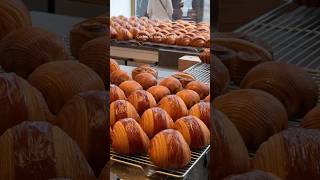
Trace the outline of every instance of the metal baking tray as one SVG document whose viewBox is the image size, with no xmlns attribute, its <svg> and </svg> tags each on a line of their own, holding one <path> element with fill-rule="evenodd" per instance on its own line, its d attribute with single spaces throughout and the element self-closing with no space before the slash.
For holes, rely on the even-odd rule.
<svg viewBox="0 0 320 180">
<path fill-rule="evenodd" d="M 153 177 L 155 176 L 168 177 L 176 179 L 183 179 L 187 178 L 187 177 L 193 168 L 195 167 L 202 157 L 206 156 L 209 152 L 210 146 L 209 144 L 208 146 L 200 150 L 194 151 L 192 151 L 191 157 L 191 161 L 186 167 L 179 169 L 174 170 L 172 169 L 163 169 L 158 167 L 151 162 L 148 155 L 147 154 L 132 156 L 125 155 L 117 153 L 110 149 L 110 160 L 125 165 L 133 167 L 140 169 L 142 173 L 144 173 L 146 177 Z"/>
<path fill-rule="evenodd" d="M 210 64 L 202 63 L 198 63 L 194 65 L 183 71 L 192 75 L 198 80 L 202 82 L 210 84 Z"/>
<path fill-rule="evenodd" d="M 275 60 L 293 64 L 310 69 L 320 69 L 320 8 L 315 8 L 297 5 L 289 1 L 286 3 L 258 18 L 236 30 L 236 32 L 244 33 L 254 37 L 260 38 L 270 44 L 273 49 Z"/>
</svg>

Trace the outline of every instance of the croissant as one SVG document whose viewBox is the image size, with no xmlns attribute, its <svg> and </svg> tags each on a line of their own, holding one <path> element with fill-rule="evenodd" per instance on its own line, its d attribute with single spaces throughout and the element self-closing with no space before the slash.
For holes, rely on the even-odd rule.
<svg viewBox="0 0 320 180">
<path fill-rule="evenodd" d="M 177 131 L 172 129 L 166 129 L 155 135 L 153 139 L 150 142 L 150 146 L 148 150 L 148 153 L 151 161 L 157 166 L 161 168 L 166 168 L 175 169 L 184 167 L 190 163 L 191 159 L 191 152 L 189 147 L 180 132 Z M 167 153 L 162 153 L 165 152 Z"/>
<path fill-rule="evenodd" d="M 314 107 L 311 111 L 307 113 L 303 119 L 300 124 L 300 126 L 304 128 L 315 129 L 320 129 L 320 121 L 319 117 L 320 113 L 320 106 L 315 106 L 317 107 Z"/>
<path fill-rule="evenodd" d="M 111 103 L 117 100 L 126 100 L 126 96 L 122 89 L 121 89 L 117 86 L 113 84 L 110 84 L 110 103 Z"/>
<path fill-rule="evenodd" d="M 84 44 L 79 53 L 79 61 L 84 64 L 91 68 L 93 70 L 98 74 L 105 84 L 107 83 L 107 77 L 110 73 L 107 73 L 107 65 L 109 56 L 109 52 L 107 47 L 106 45 L 109 41 L 107 37 L 101 37 L 90 41 Z"/>
<path fill-rule="evenodd" d="M 170 91 L 167 87 L 163 86 L 159 86 L 161 85 L 157 86 L 154 86 L 150 87 L 147 91 L 152 94 L 156 101 L 157 102 L 158 102 L 164 97 L 168 95 L 170 95 Z"/>
<path fill-rule="evenodd" d="M 69 179 L 78 179 L 95 180 L 96 178 L 92 170 L 77 144 L 63 131 L 61 129 L 46 122 L 31 122 L 25 121 L 9 129 L 0 137 L 0 163 L 2 166 L 0 169 L 0 174 L 2 179 L 30 179 L 34 180 L 39 179 L 54 179 L 63 177 Z"/>
<path fill-rule="evenodd" d="M 0 73 L 0 109 L 0 115 L 1 119 L 0 124 L 0 136 L 9 128 L 23 121 L 51 121 L 53 117 L 50 112 L 44 98 L 40 92 L 29 84 L 28 82 L 13 73 Z"/>
<path fill-rule="evenodd" d="M 151 138 L 159 132 L 166 129 L 171 129 L 174 127 L 174 123 L 172 119 L 167 112 L 162 109 L 157 107 L 153 107 L 145 111 L 141 117 L 141 119 L 139 123 L 144 131 L 145 131 L 149 138 Z"/>
<path fill-rule="evenodd" d="M 191 39 L 190 46 L 199 47 L 204 47 L 205 43 L 206 43 L 206 39 L 202 36 L 195 36 Z"/>
<path fill-rule="evenodd" d="M 316 83 L 309 74 L 302 69 L 294 65 L 290 65 L 285 63 L 279 62 L 267 62 L 259 65 L 252 69 L 245 77 L 241 83 L 241 88 L 259 89 L 267 92 L 275 96 L 278 100 L 282 102 L 286 109 L 289 117 L 295 117 L 299 118 L 302 117 L 317 104 L 318 96 L 318 88 Z"/>
<path fill-rule="evenodd" d="M 189 110 L 194 104 L 195 104 L 199 102 L 200 100 L 200 98 L 198 94 L 194 91 L 193 90 L 189 90 L 185 89 L 186 90 L 179 91 L 176 95 L 180 97 L 183 100 Z"/>
<path fill-rule="evenodd" d="M 133 39 L 133 36 L 128 29 L 124 28 L 120 28 L 117 30 L 117 34 L 116 39 L 119 41 L 127 41 Z"/>
<path fill-rule="evenodd" d="M 110 143 L 108 139 L 109 126 L 107 123 L 107 116 L 106 118 L 107 106 L 106 98 L 108 94 L 106 91 L 89 91 L 76 95 L 65 104 L 59 113 L 57 117 L 56 121 L 59 125 L 72 139 L 76 141 L 83 153 L 86 158 L 96 174 L 99 174 L 102 169 L 109 158 L 109 149 Z"/>
<path fill-rule="evenodd" d="M 158 105 L 158 107 L 159 107 L 165 110 L 171 117 L 174 121 L 175 121 L 180 118 L 184 116 L 188 115 L 188 110 L 184 102 L 179 96 L 175 95 L 168 95 L 161 99 Z"/>
<path fill-rule="evenodd" d="M 191 82 L 196 80 L 194 76 L 188 73 L 184 72 L 177 72 L 173 75 L 171 76 L 179 80 L 182 85 L 183 88 L 185 88 L 187 84 Z"/>
<path fill-rule="evenodd" d="M 0 7 L 1 11 L 0 12 L 0 26 L 2 27 L 0 31 L 0 40 L 8 34 L 14 31 L 15 30 L 25 27 L 31 26 L 32 22 L 31 23 L 31 18 L 28 10 L 24 3 L 20 0 L 4 0 L 0 2 Z"/>
<path fill-rule="evenodd" d="M 119 86 L 121 90 L 122 89 L 126 96 L 127 97 L 129 97 L 134 91 L 139 90 L 143 90 L 143 88 L 138 82 L 131 80 L 126 81 L 122 82 Z"/>
<path fill-rule="evenodd" d="M 182 90 L 182 85 L 179 80 L 173 77 L 169 77 L 162 79 L 159 84 L 159 85 L 164 86 L 168 88 L 172 94 L 174 94 Z"/>
<path fill-rule="evenodd" d="M 309 130 L 301 128 L 291 128 L 275 135 L 271 137 L 264 143 L 260 146 L 253 161 L 253 168 L 259 169 L 270 172 L 278 176 L 284 180 L 319 179 L 320 175 L 319 167 L 320 163 L 320 152 L 319 154 L 320 146 L 320 132 L 317 130 Z"/>
<path fill-rule="evenodd" d="M 203 121 L 206 126 L 210 129 L 211 125 L 210 124 L 211 119 L 210 118 L 210 103 L 206 102 L 200 102 L 191 107 L 189 111 L 189 115 L 195 116 L 196 117 Z"/>
<path fill-rule="evenodd" d="M 76 61 L 58 61 L 46 63 L 40 66 L 29 76 L 28 81 L 42 93 L 46 100 L 50 110 L 52 113 L 57 114 L 60 110 L 63 105 L 71 98 L 78 93 L 93 90 L 105 90 L 104 84 L 100 77 L 92 70 L 88 67 Z"/>
<path fill-rule="evenodd" d="M 105 37 L 108 32 L 109 34 L 109 27 L 107 23 L 109 20 L 105 17 L 95 17 L 87 20 L 82 21 L 77 24 L 73 26 L 70 32 L 69 39 L 70 43 L 71 53 L 74 57 L 78 59 L 79 51 L 81 48 L 85 43 L 98 37 Z"/>
<path fill-rule="evenodd" d="M 164 35 L 160 32 L 155 32 L 157 33 L 152 34 L 150 38 L 151 42 L 158 43 L 162 43 L 164 39 Z"/>
<path fill-rule="evenodd" d="M 248 151 L 237 129 L 234 124 L 230 121 L 228 117 L 219 111 L 213 108 L 213 118 L 210 131 L 212 139 L 211 142 L 211 146 L 214 147 L 211 151 L 210 169 L 211 175 L 211 179 L 222 179 L 222 178 L 232 174 L 241 173 L 249 170 L 249 156 Z"/>
<path fill-rule="evenodd" d="M 2 57 L 0 60 L 0 64 L 5 71 L 10 72 L 14 72 L 18 75 L 26 79 L 36 68 L 42 64 L 53 61 L 63 60 L 67 60 L 67 54 L 64 48 L 64 43 L 59 37 L 52 33 L 46 31 L 40 28 L 32 27 L 27 27 L 18 30 L 10 34 L 1 40 L 0 47 L 0 56 Z"/>
<path fill-rule="evenodd" d="M 143 153 L 147 151 L 150 142 L 148 137 L 137 122 L 134 119 L 130 118 L 126 118 L 120 120 L 115 123 L 113 127 L 112 138 L 112 146 L 113 150 L 119 153 L 129 155 L 133 155 Z"/>
<path fill-rule="evenodd" d="M 177 120 L 174 125 L 174 129 L 178 130 L 183 136 L 186 141 L 192 149 L 197 149 L 202 148 L 210 144 L 210 133 L 208 128 L 207 127 L 201 120 L 194 116 L 186 116 Z"/>
<path fill-rule="evenodd" d="M 201 100 L 205 98 L 210 93 L 210 89 L 208 85 L 202 82 L 198 81 L 193 81 L 189 83 L 188 83 L 185 88 L 191 90 L 192 90 L 198 93 L 200 97 Z"/>
<path fill-rule="evenodd" d="M 145 31 L 140 31 L 136 36 L 136 40 L 140 41 L 144 41 L 144 42 L 149 40 L 150 36 L 149 32 Z"/>
<path fill-rule="evenodd" d="M 176 34 L 172 33 L 168 34 L 167 34 L 164 41 L 165 44 L 174 45 L 175 45 L 176 41 Z"/>
<path fill-rule="evenodd" d="M 247 180 L 251 179 L 260 180 L 281 180 L 280 178 L 275 175 L 271 173 L 259 170 L 253 170 L 242 174 L 234 175 L 229 176 L 223 179 L 224 180 Z"/>
<path fill-rule="evenodd" d="M 243 90 L 236 90 L 221 96 L 217 97 L 214 101 L 214 107 L 222 112 L 229 117 L 231 121 L 235 124 L 248 148 L 253 150 L 257 148 L 263 142 L 268 139 L 272 135 L 281 131 L 287 128 L 288 124 L 288 119 L 286 111 L 283 105 L 276 98 L 269 94 L 260 90 L 248 89 Z"/>
<path fill-rule="evenodd" d="M 191 38 L 187 36 L 183 35 L 179 36 L 176 38 L 176 44 L 182 46 L 189 46 L 191 41 Z"/>
<path fill-rule="evenodd" d="M 110 126 L 113 127 L 113 126 L 118 120 L 126 118 L 131 118 L 139 121 L 140 117 L 133 105 L 129 102 L 124 100 L 116 100 L 110 104 Z"/>
<path fill-rule="evenodd" d="M 131 94 L 128 98 L 129 102 L 134 106 L 140 116 L 141 115 L 145 112 L 144 111 L 148 109 L 156 106 L 157 105 L 155 100 L 151 93 L 148 92 L 143 90 L 137 90 L 132 93 Z"/>
</svg>

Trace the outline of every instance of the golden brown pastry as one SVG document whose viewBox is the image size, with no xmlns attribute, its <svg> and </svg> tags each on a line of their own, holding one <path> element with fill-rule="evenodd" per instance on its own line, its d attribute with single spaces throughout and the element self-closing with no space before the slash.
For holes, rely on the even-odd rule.
<svg viewBox="0 0 320 180">
<path fill-rule="evenodd" d="M 224 93 L 227 89 L 229 85 L 230 81 L 230 75 L 228 70 L 224 64 L 220 61 L 220 59 L 214 56 L 213 57 L 213 76 L 215 77 L 214 81 L 213 92 L 214 92 L 213 97 L 219 96 L 220 95 Z"/>
<path fill-rule="evenodd" d="M 175 33 L 170 33 L 166 35 L 164 41 L 165 44 L 174 45 L 176 44 L 176 39 L 177 37 Z"/>
<path fill-rule="evenodd" d="M 206 43 L 206 39 L 202 36 L 195 36 L 191 39 L 190 46 L 197 47 L 204 47 L 205 43 Z"/>
<path fill-rule="evenodd" d="M 40 65 L 48 62 L 55 61 L 67 60 L 67 54 L 64 48 L 64 43 L 59 37 L 52 33 L 46 31 L 40 28 L 34 27 L 25 27 L 14 32 L 5 37 L 1 40 L 0 47 L 0 64 L 6 72 L 14 72 L 21 77 L 26 78 Z"/>
<path fill-rule="evenodd" d="M 110 84 L 110 103 L 111 103 L 117 100 L 126 100 L 126 96 L 122 89 L 121 89 L 117 86 L 113 84 Z"/>
<path fill-rule="evenodd" d="M 159 32 L 158 32 L 151 34 L 150 39 L 151 42 L 158 43 L 162 43 L 163 42 L 165 37 L 163 33 Z"/>
<path fill-rule="evenodd" d="M 157 107 L 152 107 L 154 108 L 150 108 L 143 113 L 143 115 L 142 115 L 139 123 L 143 130 L 145 131 L 149 138 L 152 138 L 159 132 L 166 129 L 171 129 L 174 127 L 174 123 L 172 119 L 166 111 L 162 109 Z"/>
<path fill-rule="evenodd" d="M 177 79 L 181 82 L 183 88 L 185 88 L 188 83 L 196 80 L 194 76 L 188 73 L 184 72 L 177 72 L 173 75 L 171 76 Z"/>
<path fill-rule="evenodd" d="M 119 41 L 127 41 L 133 39 L 133 35 L 131 33 L 128 29 L 122 27 L 122 28 L 117 29 L 117 34 L 116 39 Z"/>
<path fill-rule="evenodd" d="M 301 127 L 311 129 L 320 129 L 320 106 L 315 106 L 317 107 L 314 107 L 311 111 L 307 113 L 303 119 L 300 124 Z"/>
<path fill-rule="evenodd" d="M 134 91 L 139 90 L 143 90 L 143 88 L 138 82 L 131 80 L 126 81 L 122 82 L 119 86 L 121 90 L 122 89 L 126 96 L 127 97 L 129 97 Z"/>
<path fill-rule="evenodd" d="M 210 144 L 210 133 L 208 128 L 207 127 L 201 120 L 194 116 L 186 116 L 177 120 L 174 125 L 174 129 L 178 130 L 181 133 L 191 149 L 197 149 L 202 148 Z"/>
<path fill-rule="evenodd" d="M 129 30 L 133 37 L 133 39 L 135 39 L 140 31 L 140 29 L 136 27 L 131 27 Z"/>
<path fill-rule="evenodd" d="M 144 111 L 148 109 L 156 106 L 157 105 L 155 100 L 151 93 L 148 92 L 143 90 L 136 90 L 128 97 L 128 101 L 134 106 L 140 116 L 141 115 L 145 112 Z"/>
<path fill-rule="evenodd" d="M 0 135 L 13 126 L 23 121 L 51 121 L 53 117 L 50 112 L 44 98 L 40 92 L 35 88 L 31 86 L 28 82 L 13 73 L 0 73 L 0 118 Z"/>
<path fill-rule="evenodd" d="M 248 151 L 237 129 L 234 124 L 230 121 L 228 117 L 219 111 L 215 109 L 213 111 L 213 118 L 210 131 L 211 133 L 211 146 L 214 147 L 211 151 L 210 161 L 210 165 L 211 179 L 222 179 L 222 178 L 232 174 L 241 173 L 249 170 L 249 156 Z"/>
<path fill-rule="evenodd" d="M 203 121 L 206 126 L 210 129 L 211 125 L 210 113 L 210 103 L 208 102 L 200 102 L 191 107 L 191 109 L 189 111 L 189 115 L 195 116 L 196 117 Z"/>
<path fill-rule="evenodd" d="M 205 48 L 199 55 L 199 57 L 203 63 L 210 64 L 212 63 L 210 62 L 211 60 L 211 54 L 209 53 L 211 53 L 209 48 Z"/>
<path fill-rule="evenodd" d="M 110 74 L 111 74 L 115 71 L 120 70 L 120 66 L 119 65 L 116 61 L 116 60 L 110 58 Z"/>
<path fill-rule="evenodd" d="M 113 127 L 113 126 L 118 120 L 126 118 L 130 118 L 134 119 L 138 121 L 140 118 L 140 117 L 133 105 L 129 102 L 124 100 L 119 100 L 112 102 L 110 105 L 110 126 Z"/>
<path fill-rule="evenodd" d="M 28 10 L 24 3 L 20 0 L 2 0 L 0 3 L 0 10 L 1 8 L 0 15 L 0 26 L 2 27 L 0 31 L 0 40 L 8 34 L 14 31 L 15 30 L 25 27 L 31 26 L 32 23 L 30 15 Z"/>
<path fill-rule="evenodd" d="M 150 36 L 150 33 L 147 31 L 141 31 L 138 33 L 137 34 L 135 39 L 139 41 L 144 41 L 144 42 L 149 40 Z"/>
<path fill-rule="evenodd" d="M 221 96 L 217 97 L 214 101 L 214 107 L 222 112 L 230 118 L 230 119 L 235 125 L 239 131 L 244 141 L 249 149 L 254 149 L 258 148 L 261 143 L 268 139 L 272 135 L 281 131 L 287 128 L 288 124 L 288 119 L 286 111 L 281 102 L 271 95 L 265 92 L 259 90 L 249 89 L 242 90 L 236 90 Z"/>
<path fill-rule="evenodd" d="M 140 84 L 141 84 L 144 90 L 146 90 L 151 87 L 157 85 L 157 80 L 152 74 L 148 73 L 141 73 L 135 76 L 135 80 Z"/>
<path fill-rule="evenodd" d="M 225 178 L 222 180 L 281 180 L 280 178 L 275 175 L 271 173 L 259 170 L 253 170 L 242 174 L 232 175 Z"/>
<path fill-rule="evenodd" d="M 109 27 L 107 23 L 109 20 L 105 17 L 95 17 L 83 21 L 73 26 L 70 32 L 69 39 L 70 43 L 71 53 L 75 58 L 78 58 L 79 52 L 81 48 L 85 43 L 98 37 L 105 37 L 106 35 L 109 31 Z"/>
<path fill-rule="evenodd" d="M 111 26 L 110 27 L 110 39 L 115 39 L 117 36 L 117 32 L 115 28 Z"/>
<path fill-rule="evenodd" d="M 164 86 L 168 88 L 172 94 L 176 94 L 178 92 L 182 90 L 182 85 L 179 80 L 173 77 L 168 77 L 163 79 L 162 79 L 159 84 L 159 85 Z"/>
<path fill-rule="evenodd" d="M 164 97 L 168 95 L 170 95 L 170 91 L 167 87 L 159 85 L 160 86 L 154 86 L 150 87 L 147 91 L 152 94 L 156 101 L 157 102 L 158 102 Z"/>
<path fill-rule="evenodd" d="M 180 97 L 183 100 L 189 110 L 194 104 L 195 104 L 199 102 L 200 101 L 200 97 L 199 96 L 195 91 L 186 89 L 185 90 L 179 91 L 176 95 Z"/>
<path fill-rule="evenodd" d="M 89 67 L 97 73 L 106 85 L 108 83 L 107 80 L 107 76 L 109 75 L 107 72 L 107 68 L 109 55 L 109 51 L 107 46 L 106 45 L 109 41 L 110 40 L 106 37 L 99 37 L 84 44 L 79 53 L 79 61 Z"/>
<path fill-rule="evenodd" d="M 181 98 L 179 96 L 175 95 L 168 95 L 166 96 L 159 101 L 158 107 L 159 107 L 165 110 L 171 117 L 174 121 L 175 121 L 180 118 L 184 116 L 188 115 L 188 110 L 185 104 Z"/>
<path fill-rule="evenodd" d="M 206 102 L 210 102 L 210 94 L 203 100 Z"/>
<path fill-rule="evenodd" d="M 71 98 L 78 93 L 93 90 L 105 90 L 104 84 L 100 77 L 92 70 L 87 66 L 76 61 L 57 61 L 44 64 L 40 66 L 29 76 L 28 81 L 42 93 L 45 98 L 48 105 L 52 113 L 57 114 L 60 110 L 63 105 Z"/>
<path fill-rule="evenodd" d="M 189 46 L 191 41 L 191 38 L 189 36 L 181 35 L 182 36 L 178 36 L 176 39 L 176 44 L 182 46 Z"/>
<path fill-rule="evenodd" d="M 120 120 L 115 123 L 113 127 L 112 138 L 112 147 L 114 151 L 123 154 L 130 155 L 134 155 L 143 153 L 147 151 L 150 142 L 148 137 L 138 123 L 134 119 L 130 118 L 126 118 Z"/>
<path fill-rule="evenodd" d="M 11 180 L 16 179 L 28 179 L 32 180 L 64 178 L 71 179 L 78 179 L 95 180 L 96 178 L 92 170 L 77 144 L 63 131 L 61 129 L 46 122 L 30 122 L 26 121 L 7 130 L 0 138 L 0 164 L 3 166 L 0 169 L 0 173 L 1 179 Z"/>
<path fill-rule="evenodd" d="M 201 100 L 205 98 L 210 93 L 210 89 L 208 85 L 199 81 L 193 81 L 189 83 L 188 83 L 185 88 L 191 90 L 192 90 L 198 93 L 200 97 Z"/>
<path fill-rule="evenodd" d="M 151 74 L 156 78 L 158 78 L 158 71 L 154 68 L 149 65 L 141 65 L 141 66 L 134 68 L 132 72 L 132 77 L 134 80 L 136 76 L 141 73 L 145 73 L 146 72 Z"/>
<path fill-rule="evenodd" d="M 320 163 L 320 152 L 319 154 L 320 146 L 320 130 L 311 130 L 299 128 L 291 128 L 271 137 L 264 143 L 260 146 L 253 161 L 253 168 L 259 169 L 270 172 L 278 176 L 284 180 L 291 180 L 312 179 L 314 180 L 319 179 L 320 175 L 319 167 Z"/>
<path fill-rule="evenodd" d="M 296 66 L 280 62 L 267 62 L 259 65 L 253 68 L 245 77 L 241 83 L 241 88 L 257 89 L 262 90 L 271 94 L 281 101 L 287 110 L 288 116 L 301 118 L 302 117 L 317 104 L 318 96 L 318 88 L 316 83 L 308 73 L 301 68 Z"/>
<path fill-rule="evenodd" d="M 106 91 L 89 91 L 76 95 L 65 104 L 59 113 L 57 117 L 56 122 L 72 139 L 76 141 L 94 172 L 98 175 L 101 171 L 105 164 L 109 158 L 109 152 L 110 142 L 108 137 L 109 129 L 107 119 L 107 102 L 106 98 L 108 95 Z"/>
<path fill-rule="evenodd" d="M 118 70 L 114 71 L 112 74 L 111 72 L 110 78 L 110 82 L 114 84 L 119 86 L 122 82 L 126 81 L 131 80 L 131 78 L 127 72 L 122 70 Z"/>
<path fill-rule="evenodd" d="M 180 132 L 177 131 L 172 129 L 168 129 L 162 131 L 156 135 L 155 136 L 150 142 L 150 146 L 148 150 L 148 153 L 151 161 L 157 166 L 161 168 L 166 168 L 175 169 L 184 167 L 190 163 L 191 159 L 191 152 L 189 147 Z"/>
</svg>

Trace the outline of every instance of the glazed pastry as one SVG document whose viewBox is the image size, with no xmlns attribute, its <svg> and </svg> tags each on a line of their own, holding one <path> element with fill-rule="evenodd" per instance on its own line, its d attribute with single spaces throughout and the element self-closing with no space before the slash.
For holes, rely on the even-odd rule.
<svg viewBox="0 0 320 180">
<path fill-rule="evenodd" d="M 185 104 L 181 98 L 179 96 L 175 95 L 168 95 L 166 96 L 159 101 L 158 107 L 159 107 L 165 110 L 171 117 L 174 121 L 175 121 L 180 118 L 184 116 L 188 115 L 188 110 Z"/>
<path fill-rule="evenodd" d="M 184 89 L 186 90 L 179 91 L 176 95 L 180 97 L 185 103 L 188 109 L 190 109 L 192 106 L 200 101 L 200 97 L 199 96 L 195 91 L 191 90 L 190 90 Z"/>
<path fill-rule="evenodd" d="M 117 100 L 126 100 L 126 96 L 122 89 L 121 89 L 117 86 L 113 84 L 110 84 L 110 102 L 108 103 L 111 103 Z"/>
<path fill-rule="evenodd" d="M 65 50 L 63 41 L 59 37 L 54 34 L 40 28 L 34 27 L 25 27 L 14 32 L 5 37 L 1 40 L 0 47 L 0 64 L 6 72 L 14 72 L 21 77 L 26 78 L 39 66 L 48 62 L 66 60 L 68 58 L 66 50 Z"/>
<path fill-rule="evenodd" d="M 133 35 L 131 33 L 128 29 L 122 27 L 122 28 L 117 29 L 117 34 L 116 39 L 119 41 L 127 41 L 133 39 Z"/>
<path fill-rule="evenodd" d="M 119 65 L 116 61 L 116 60 L 110 58 L 110 74 L 111 74 L 115 71 L 120 70 L 120 66 Z"/>
<path fill-rule="evenodd" d="M 164 41 L 165 44 L 174 45 L 176 44 L 176 34 L 172 33 L 168 34 L 167 34 Z"/>
<path fill-rule="evenodd" d="M 187 36 L 183 35 L 182 36 L 178 36 L 176 39 L 176 44 L 182 46 L 189 46 L 191 41 L 191 38 Z"/>
<path fill-rule="evenodd" d="M 173 77 L 169 77 L 162 79 L 159 84 L 159 85 L 164 86 L 168 88 L 172 94 L 174 94 L 182 90 L 182 85 L 179 80 Z"/>
<path fill-rule="evenodd" d="M 143 90 L 143 88 L 138 82 L 131 80 L 126 81 L 122 82 L 119 86 L 121 90 L 122 89 L 126 96 L 127 97 L 129 97 L 134 91 L 139 90 Z"/>
<path fill-rule="evenodd" d="M 195 116 L 196 117 L 203 121 L 206 126 L 210 129 L 211 125 L 210 124 L 211 121 L 210 116 L 210 103 L 206 102 L 200 102 L 191 107 L 189 111 L 189 115 Z"/>
<path fill-rule="evenodd" d="M 111 73 L 110 78 L 110 82 L 116 85 L 120 85 L 122 82 L 126 81 L 131 80 L 131 78 L 127 72 L 122 70 L 116 70 L 118 71 L 113 71 L 115 72 Z"/>
<path fill-rule="evenodd" d="M 164 97 L 168 95 L 170 95 L 170 91 L 167 87 L 163 86 L 159 86 L 161 85 L 157 86 L 154 86 L 150 87 L 147 91 L 152 94 L 156 101 L 157 102 L 158 102 Z"/>
<path fill-rule="evenodd" d="M 136 38 L 135 39 L 139 41 L 148 41 L 150 37 L 150 36 L 149 32 L 145 31 L 140 31 L 136 36 Z"/>
<path fill-rule="evenodd" d="M 110 105 L 110 126 L 113 127 L 113 126 L 118 120 L 126 118 L 131 118 L 137 120 L 137 121 L 140 120 L 140 117 L 133 105 L 129 102 L 124 100 L 119 100 L 112 102 Z"/>
<path fill-rule="evenodd" d="M 129 155 L 134 155 L 143 153 L 147 151 L 150 142 L 148 137 L 138 123 L 134 119 L 130 118 L 126 118 L 120 120 L 115 123 L 113 127 L 112 138 L 112 147 L 114 151 L 122 154 Z"/>
<path fill-rule="evenodd" d="M 191 39 L 190 46 L 199 47 L 204 47 L 205 43 L 206 43 L 206 39 L 202 36 L 195 36 Z"/>
<path fill-rule="evenodd" d="M 148 73 L 141 73 L 135 76 L 135 80 L 140 84 L 141 84 L 144 90 L 146 90 L 151 87 L 157 85 L 157 80 L 152 74 Z"/>
<path fill-rule="evenodd" d="M 189 147 L 180 132 L 177 131 L 172 129 L 168 129 L 162 131 L 156 135 L 155 136 L 150 142 L 150 146 L 148 150 L 148 153 L 151 161 L 157 166 L 161 168 L 166 168 L 175 169 L 184 167 L 190 163 L 191 159 L 191 152 Z M 167 153 L 162 153 L 165 152 Z M 176 153 L 179 152 L 181 153 Z"/>
<path fill-rule="evenodd" d="M 104 84 L 100 77 L 91 69 L 85 65 L 76 61 L 57 61 L 44 64 L 40 66 L 32 73 L 30 75 L 28 79 L 29 83 L 39 90 L 43 95 L 48 105 L 50 110 L 53 114 L 57 114 L 65 103 L 75 95 L 82 92 L 93 90 L 105 90 Z"/>
<path fill-rule="evenodd" d="M 208 85 L 199 81 L 193 81 L 189 83 L 188 83 L 185 88 L 191 90 L 192 90 L 198 93 L 200 97 L 201 100 L 205 98 L 210 93 L 210 89 Z"/>
<path fill-rule="evenodd" d="M 132 77 L 135 81 L 135 78 L 138 74 L 147 72 L 148 73 L 152 74 L 155 78 L 158 78 L 158 71 L 154 68 L 153 68 L 149 65 L 142 65 L 138 67 L 133 69 L 132 73 Z"/>
<path fill-rule="evenodd" d="M 164 36 L 161 32 L 157 32 L 153 34 L 150 36 L 150 38 L 151 42 L 158 43 L 162 43 L 164 40 Z"/>
<path fill-rule="evenodd" d="M 136 90 L 128 97 L 128 101 L 134 106 L 140 116 L 141 115 L 145 112 L 144 111 L 148 109 L 156 106 L 157 105 L 155 100 L 151 93 L 148 92 L 143 90 Z"/>
<path fill-rule="evenodd" d="M 184 72 L 177 72 L 173 75 L 171 76 L 179 80 L 181 83 L 183 87 L 184 88 L 185 88 L 187 84 L 191 82 L 196 80 L 194 76 L 188 73 Z"/>
<path fill-rule="evenodd" d="M 166 129 L 171 129 L 174 127 L 174 123 L 172 119 L 167 112 L 162 109 L 157 107 L 153 107 L 145 111 L 141 117 L 140 121 L 139 123 L 144 131 L 145 131 L 149 138 L 152 138 L 159 132 Z"/>
</svg>

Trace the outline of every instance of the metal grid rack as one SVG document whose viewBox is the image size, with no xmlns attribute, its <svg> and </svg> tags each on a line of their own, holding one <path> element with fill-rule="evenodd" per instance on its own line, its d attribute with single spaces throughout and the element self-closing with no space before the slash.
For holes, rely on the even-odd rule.
<svg viewBox="0 0 320 180">
<path fill-rule="evenodd" d="M 210 64 L 201 63 L 197 63 L 199 64 L 196 64 L 192 66 L 185 70 L 183 71 L 186 72 L 192 75 L 198 80 L 202 82 L 207 83 L 209 84 L 210 82 Z"/>
<path fill-rule="evenodd" d="M 174 170 L 172 169 L 162 169 L 153 164 L 150 160 L 148 155 L 147 154 L 134 156 L 129 156 L 117 153 L 110 149 L 110 158 L 112 161 L 120 163 L 126 165 L 138 168 L 148 177 L 152 177 L 157 175 L 179 179 L 184 179 L 193 168 L 198 162 L 203 157 L 209 152 L 210 146 L 209 144 L 206 148 L 200 150 L 194 151 L 192 151 L 191 156 L 191 161 L 186 167 L 179 169 Z"/>
<path fill-rule="evenodd" d="M 270 44 L 273 49 L 275 59 L 281 61 L 288 63 L 295 64 L 302 67 L 313 69 L 320 69 L 320 8 L 312 8 L 304 6 L 299 6 L 291 2 L 288 2 L 283 5 L 258 18 L 235 31 L 248 34 L 249 36 L 258 37 Z"/>
</svg>

